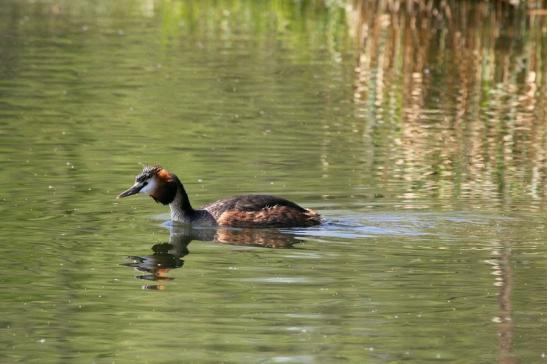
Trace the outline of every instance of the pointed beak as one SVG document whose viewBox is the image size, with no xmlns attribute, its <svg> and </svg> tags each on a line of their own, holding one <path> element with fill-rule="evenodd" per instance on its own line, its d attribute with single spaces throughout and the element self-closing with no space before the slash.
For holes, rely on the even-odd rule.
<svg viewBox="0 0 547 364">
<path fill-rule="evenodd" d="M 138 183 L 138 182 L 125 191 L 121 193 L 117 196 L 117 198 L 121 198 L 126 197 L 139 193 L 140 190 L 144 187 L 142 183 Z"/>
</svg>

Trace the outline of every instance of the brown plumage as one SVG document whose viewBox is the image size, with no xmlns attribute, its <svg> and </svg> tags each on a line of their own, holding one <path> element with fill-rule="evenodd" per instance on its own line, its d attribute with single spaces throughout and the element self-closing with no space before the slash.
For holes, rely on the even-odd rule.
<svg viewBox="0 0 547 364">
<path fill-rule="evenodd" d="M 118 197 L 124 197 L 138 193 L 148 193 L 157 202 L 170 206 L 172 220 L 195 225 L 245 227 L 305 227 L 321 224 L 321 216 L 313 210 L 303 208 L 295 203 L 279 197 L 268 195 L 243 195 L 220 200 L 196 210 L 192 208 L 186 191 L 177 176 L 160 167 L 145 167 L 142 172 L 136 178 L 135 184 L 127 190 L 121 193 Z"/>
<path fill-rule="evenodd" d="M 271 207 L 265 207 L 257 211 L 228 210 L 222 213 L 216 221 L 221 226 L 245 227 L 249 226 L 272 227 L 310 226 L 317 225 L 320 220 L 320 216 L 315 211 L 308 209 L 301 211 L 292 207 L 275 205 Z"/>
</svg>

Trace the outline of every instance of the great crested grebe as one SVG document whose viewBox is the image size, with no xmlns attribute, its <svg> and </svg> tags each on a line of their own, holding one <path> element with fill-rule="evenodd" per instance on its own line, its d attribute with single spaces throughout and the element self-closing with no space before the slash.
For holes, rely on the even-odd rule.
<svg viewBox="0 0 547 364">
<path fill-rule="evenodd" d="M 160 166 L 144 167 L 143 171 L 136 177 L 134 185 L 127 190 L 119 194 L 118 199 L 139 193 L 148 193 L 156 202 L 171 206 L 171 220 L 188 224 L 206 226 L 259 227 L 301 227 L 317 225 L 321 223 L 321 215 L 310 209 L 305 209 L 294 203 L 285 199 L 268 195 L 243 195 L 220 200 L 204 206 L 200 209 L 193 209 L 183 185 L 176 175 L 175 175 Z"/>
</svg>

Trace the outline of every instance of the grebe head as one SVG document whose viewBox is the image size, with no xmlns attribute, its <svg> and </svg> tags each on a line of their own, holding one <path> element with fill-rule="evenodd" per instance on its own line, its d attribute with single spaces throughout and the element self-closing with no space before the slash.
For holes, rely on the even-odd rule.
<svg viewBox="0 0 547 364">
<path fill-rule="evenodd" d="M 147 193 L 157 202 L 159 202 L 165 205 L 171 203 L 175 198 L 179 182 L 176 176 L 172 174 L 160 166 L 146 166 L 140 174 L 136 176 L 134 185 L 117 196 L 121 198 L 133 195 L 139 193 Z"/>
</svg>

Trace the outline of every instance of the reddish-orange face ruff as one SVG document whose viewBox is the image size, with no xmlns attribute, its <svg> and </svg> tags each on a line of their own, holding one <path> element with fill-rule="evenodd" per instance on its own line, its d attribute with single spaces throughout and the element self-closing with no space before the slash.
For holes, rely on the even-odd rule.
<svg viewBox="0 0 547 364">
<path fill-rule="evenodd" d="M 169 182 L 172 180 L 172 176 L 171 175 L 166 169 L 162 168 L 156 173 L 156 176 L 160 181 L 165 182 Z"/>
</svg>

